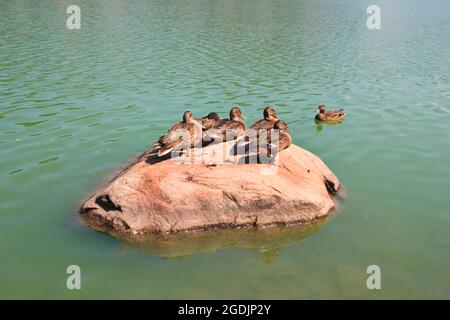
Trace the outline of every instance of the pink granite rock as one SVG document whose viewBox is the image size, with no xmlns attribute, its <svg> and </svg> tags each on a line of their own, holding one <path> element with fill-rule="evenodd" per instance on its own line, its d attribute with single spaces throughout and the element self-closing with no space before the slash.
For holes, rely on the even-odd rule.
<svg viewBox="0 0 450 320">
<path fill-rule="evenodd" d="M 340 184 L 337 178 L 317 156 L 295 145 L 280 152 L 277 165 L 265 164 L 230 164 L 212 165 L 208 162 L 179 164 L 170 159 L 162 159 L 155 156 L 154 150 L 149 150 L 115 177 L 108 185 L 98 191 L 81 205 L 80 214 L 91 227 L 118 235 L 171 233 L 175 232 L 246 226 L 257 227 L 285 224 L 308 223 L 327 215 L 335 206 L 333 191 L 337 190 Z M 205 147 L 203 152 L 210 152 L 211 147 Z"/>
</svg>

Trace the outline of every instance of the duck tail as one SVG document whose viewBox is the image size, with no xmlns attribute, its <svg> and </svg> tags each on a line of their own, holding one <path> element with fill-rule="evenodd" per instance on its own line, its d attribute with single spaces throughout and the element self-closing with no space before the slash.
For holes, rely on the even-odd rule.
<svg viewBox="0 0 450 320">
<path fill-rule="evenodd" d="M 158 157 L 161 157 L 169 153 L 173 150 L 173 147 L 166 146 L 162 146 L 159 150 L 158 153 Z"/>
</svg>

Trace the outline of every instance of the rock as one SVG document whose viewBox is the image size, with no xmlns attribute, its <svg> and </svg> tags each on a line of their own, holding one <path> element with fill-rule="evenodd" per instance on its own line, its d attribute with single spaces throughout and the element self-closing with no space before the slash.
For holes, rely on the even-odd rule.
<svg viewBox="0 0 450 320">
<path fill-rule="evenodd" d="M 80 214 L 91 227 L 126 239 L 134 235 L 171 233 L 175 232 L 246 226 L 257 227 L 303 223 L 308 223 L 325 216 L 335 207 L 333 192 L 339 188 L 340 184 L 338 179 L 318 157 L 302 148 L 292 145 L 278 154 L 276 164 L 245 164 L 242 156 L 233 157 L 228 162 L 235 163 L 216 164 L 211 154 L 221 153 L 216 144 L 202 149 L 205 160 L 200 163 L 176 163 L 174 159 L 157 157 L 154 150 L 149 150 L 116 176 L 106 187 L 102 188 L 89 198 L 80 208 Z M 219 148 L 231 149 L 233 143 L 221 143 Z"/>
</svg>

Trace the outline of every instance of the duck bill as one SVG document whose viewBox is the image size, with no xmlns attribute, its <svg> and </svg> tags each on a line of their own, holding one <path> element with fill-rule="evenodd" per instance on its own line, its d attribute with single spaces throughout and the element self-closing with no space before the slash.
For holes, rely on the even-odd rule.
<svg viewBox="0 0 450 320">
<path fill-rule="evenodd" d="M 316 115 L 320 113 L 320 109 L 317 109 L 315 112 Z"/>
</svg>

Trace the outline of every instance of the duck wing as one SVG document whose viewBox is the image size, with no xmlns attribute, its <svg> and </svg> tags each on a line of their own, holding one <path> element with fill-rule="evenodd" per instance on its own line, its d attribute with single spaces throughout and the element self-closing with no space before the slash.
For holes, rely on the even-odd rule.
<svg viewBox="0 0 450 320">
<path fill-rule="evenodd" d="M 262 119 L 257 121 L 249 128 L 256 130 L 265 129 L 272 129 L 275 123 L 274 121 L 270 121 L 265 119 Z"/>
<path fill-rule="evenodd" d="M 245 124 L 239 121 L 231 120 L 221 120 L 214 128 L 222 132 L 223 132 L 228 129 L 239 130 L 244 129 L 245 131 Z"/>
<path fill-rule="evenodd" d="M 284 131 L 280 131 L 279 135 L 278 144 L 275 143 L 271 141 L 269 145 L 271 149 L 276 149 L 279 151 L 278 152 L 287 148 L 292 144 L 292 138 L 290 134 L 288 132 Z"/>
<path fill-rule="evenodd" d="M 197 142 L 201 141 L 202 137 L 202 128 L 201 123 L 195 122 L 193 123 L 178 123 L 171 127 L 167 133 L 162 140 L 161 146 L 158 152 L 158 156 L 162 156 L 172 151 L 172 150 L 184 145 L 184 139 L 185 135 L 183 134 L 186 130 L 189 135 L 190 142 L 190 147 L 194 147 Z M 197 129 L 198 133 L 194 133 Z"/>
<path fill-rule="evenodd" d="M 211 128 L 216 124 L 216 120 L 205 117 L 200 119 L 200 123 L 202 124 L 203 128 L 203 130 L 207 130 Z"/>
<path fill-rule="evenodd" d="M 167 144 L 171 142 L 179 139 L 179 134 L 178 130 L 187 130 L 188 128 L 186 123 L 180 123 L 182 122 L 174 124 L 172 127 L 170 127 L 166 134 L 163 138 L 162 140 L 162 144 Z"/>
<path fill-rule="evenodd" d="M 222 141 L 225 141 L 227 132 L 227 130 L 231 130 L 234 131 L 234 136 L 236 137 L 244 134 L 246 128 L 245 124 L 239 121 L 223 119 L 216 123 L 216 125 L 208 132 L 208 136 L 215 139 L 220 138 L 224 140 Z"/>
<path fill-rule="evenodd" d="M 230 121 L 226 127 L 226 130 L 232 130 L 234 131 L 236 135 L 240 136 L 241 135 L 245 132 L 246 128 L 245 124 L 239 121 L 230 120 Z"/>
<path fill-rule="evenodd" d="M 292 139 L 290 134 L 288 132 L 282 131 L 284 132 L 280 132 L 279 141 L 279 143 L 280 151 L 285 149 L 289 147 L 292 143 Z"/>
<path fill-rule="evenodd" d="M 331 120 L 336 120 L 334 121 L 340 120 L 345 116 L 345 112 L 341 109 L 339 110 L 331 111 L 326 113 L 327 118 L 329 118 Z"/>
<path fill-rule="evenodd" d="M 343 109 L 338 109 L 340 110 L 335 110 L 328 112 L 330 115 L 341 115 L 345 113 Z"/>
<path fill-rule="evenodd" d="M 165 144 L 161 145 L 160 149 L 158 151 L 158 156 L 161 157 L 169 153 L 175 148 L 179 145 L 181 145 L 182 141 L 174 140 L 176 141 L 171 141 Z"/>
<path fill-rule="evenodd" d="M 222 127 L 227 125 L 229 121 L 232 121 L 228 119 L 222 119 L 218 121 L 217 121 L 213 127 L 216 129 L 218 129 Z"/>
</svg>

